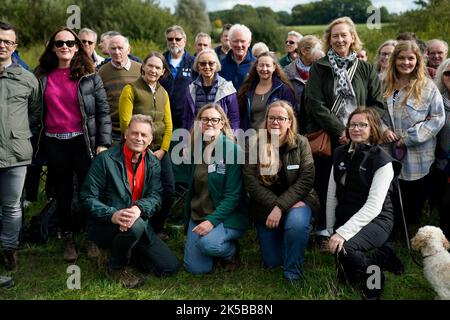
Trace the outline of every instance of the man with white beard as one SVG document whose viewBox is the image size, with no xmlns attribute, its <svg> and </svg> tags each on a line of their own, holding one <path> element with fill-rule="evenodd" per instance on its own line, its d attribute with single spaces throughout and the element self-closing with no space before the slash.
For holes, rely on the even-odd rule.
<svg viewBox="0 0 450 320">
<path fill-rule="evenodd" d="M 186 34 L 181 26 L 174 25 L 168 28 L 165 33 L 166 35 L 167 45 L 169 50 L 164 53 L 164 56 L 169 65 L 170 71 L 169 75 L 160 80 L 161 85 L 165 88 L 169 95 L 173 125 L 174 130 L 182 127 L 182 121 L 185 98 L 187 89 L 192 80 L 192 67 L 194 59 L 185 49 L 186 41 Z"/>
<path fill-rule="evenodd" d="M 168 49 L 164 54 L 169 67 L 169 72 L 168 76 L 161 78 L 160 83 L 165 89 L 169 95 L 171 112 L 174 133 L 177 128 L 182 128 L 186 93 L 189 85 L 192 81 L 192 66 L 195 59 L 185 49 L 187 39 L 186 34 L 181 26 L 175 25 L 168 28 L 165 32 Z M 172 163 L 172 167 L 175 180 L 175 188 L 180 190 L 180 186 L 185 185 L 181 190 L 187 187 L 187 183 L 189 175 L 187 171 L 188 167 L 184 164 L 176 165 Z M 160 211 L 166 214 L 155 215 L 152 219 L 152 225 L 159 237 L 163 240 L 167 240 L 168 236 L 164 229 L 164 224 L 169 212 L 170 208 Z M 175 196 L 175 192 L 165 192 L 165 203 L 173 203 Z M 169 151 L 170 156 L 174 147 L 180 142 L 181 138 L 177 140 L 172 140 Z"/>
</svg>

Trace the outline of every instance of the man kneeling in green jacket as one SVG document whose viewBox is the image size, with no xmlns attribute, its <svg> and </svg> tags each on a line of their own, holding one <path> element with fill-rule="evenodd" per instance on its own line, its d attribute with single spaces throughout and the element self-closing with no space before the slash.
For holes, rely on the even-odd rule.
<svg viewBox="0 0 450 320">
<path fill-rule="evenodd" d="M 93 162 L 80 194 L 83 205 L 88 212 L 88 229 L 99 248 L 110 250 L 110 255 L 107 267 L 107 273 L 108 277 L 128 288 L 134 288 L 143 284 L 143 279 L 131 273 L 127 266 L 131 260 L 135 266 L 147 273 L 151 272 L 158 276 L 175 274 L 178 270 L 180 265 L 177 259 L 164 242 L 157 237 L 147 220 L 160 209 L 162 188 L 160 178 L 160 164 L 157 158 L 147 148 L 152 142 L 153 125 L 151 116 L 135 115 L 131 118 L 128 128 L 125 133 L 125 142 L 113 147 L 99 155 Z M 101 258 L 104 258 L 106 250 L 102 250 Z"/>
</svg>

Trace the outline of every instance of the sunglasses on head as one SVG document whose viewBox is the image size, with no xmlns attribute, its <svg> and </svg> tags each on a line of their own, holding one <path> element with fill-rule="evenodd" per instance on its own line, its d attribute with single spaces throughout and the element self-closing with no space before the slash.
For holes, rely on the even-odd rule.
<svg viewBox="0 0 450 320">
<path fill-rule="evenodd" d="M 182 40 L 183 38 L 174 37 L 176 38 L 172 37 L 169 37 L 171 38 L 167 38 L 167 41 L 172 42 L 173 40 L 177 40 L 175 41 L 178 42 Z"/>
<path fill-rule="evenodd" d="M 58 41 L 54 41 L 54 46 L 57 48 L 62 48 L 65 43 L 67 47 L 71 48 L 75 46 L 76 42 L 75 40 L 69 40 L 65 41 L 61 40 L 56 40 Z"/>
<path fill-rule="evenodd" d="M 82 40 L 80 41 L 84 44 L 92 45 L 94 42 L 92 41 L 86 40 Z"/>
<path fill-rule="evenodd" d="M 450 77 L 450 70 L 446 70 L 448 71 L 443 72 L 443 75 L 447 77 Z"/>
</svg>

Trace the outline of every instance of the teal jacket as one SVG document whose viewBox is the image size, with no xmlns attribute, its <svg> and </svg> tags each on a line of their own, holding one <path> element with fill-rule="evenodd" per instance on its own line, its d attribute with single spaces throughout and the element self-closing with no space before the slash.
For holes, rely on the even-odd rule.
<svg viewBox="0 0 450 320">
<path fill-rule="evenodd" d="M 215 226 L 223 222 L 225 228 L 231 228 L 243 230 L 248 228 L 250 224 L 247 208 L 243 185 L 243 178 L 241 169 L 241 165 L 237 163 L 238 155 L 243 155 L 241 150 L 235 143 L 224 136 L 225 135 L 219 135 L 216 147 L 220 144 L 223 148 L 222 156 L 215 156 L 221 152 L 217 152 L 213 156 L 212 163 L 225 166 L 225 173 L 221 169 L 208 173 L 208 191 L 215 208 L 214 212 L 209 215 L 205 218 Z M 193 178 L 196 164 L 191 164 L 189 170 L 189 187 L 185 203 L 185 214 L 189 222 L 191 211 L 191 202 L 193 195 Z"/>
<path fill-rule="evenodd" d="M 345 126 L 331 111 L 335 99 L 334 90 L 334 77 L 327 55 L 314 63 L 310 70 L 310 76 L 306 85 L 305 92 L 306 111 L 307 115 L 306 126 L 306 132 L 309 133 L 324 129 L 333 139 L 337 139 L 340 134 L 344 131 Z M 352 80 L 352 84 L 357 100 L 359 106 L 374 107 L 382 116 L 384 108 L 381 85 L 377 73 L 372 65 L 363 61 L 359 61 L 355 74 Z M 348 67 L 353 66 L 351 62 Z"/>
<path fill-rule="evenodd" d="M 100 223 L 111 223 L 111 217 L 116 211 L 133 206 L 132 196 L 128 179 L 123 151 L 123 144 L 121 144 L 101 153 L 94 159 L 86 179 L 81 189 L 80 196 L 82 202 L 83 208 L 88 211 L 88 221 Z M 162 189 L 160 177 L 160 164 L 157 158 L 147 150 L 145 157 L 145 179 L 142 198 L 133 203 L 141 209 L 141 218 L 145 221 L 157 212 L 161 205 L 161 197 Z"/>
</svg>

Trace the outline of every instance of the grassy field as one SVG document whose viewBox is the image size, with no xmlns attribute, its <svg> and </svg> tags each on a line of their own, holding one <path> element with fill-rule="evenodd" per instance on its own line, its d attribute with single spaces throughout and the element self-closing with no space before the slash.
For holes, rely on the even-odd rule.
<svg viewBox="0 0 450 320">
<path fill-rule="evenodd" d="M 220 299 L 243 300 L 358 300 L 362 297 L 360 291 L 346 285 L 336 285 L 334 259 L 332 255 L 318 251 L 313 245 L 307 249 L 305 261 L 305 281 L 295 285 L 288 284 L 283 280 L 281 268 L 267 269 L 262 267 L 259 253 L 259 249 L 255 230 L 249 230 L 241 240 L 242 264 L 238 270 L 229 273 L 220 268 L 210 275 L 194 276 L 182 270 L 175 276 L 166 278 L 158 278 L 152 275 L 146 275 L 146 284 L 138 289 L 128 290 L 110 281 L 98 267 L 96 261 L 87 258 L 84 246 L 84 236 L 80 235 L 76 238 L 81 257 L 74 263 L 81 269 L 81 288 L 73 290 L 67 289 L 67 281 L 70 275 L 66 270 L 70 265 L 62 259 L 63 244 L 61 240 L 53 239 L 44 245 L 24 244 L 19 253 L 19 266 L 17 271 L 12 273 L 0 268 L 0 274 L 8 274 L 14 277 L 16 284 L 12 289 L 0 289 L 0 299 L 51 300 L 71 299 L 101 300 L 107 299 L 154 300 L 215 300 Z M 406 266 L 406 271 L 401 277 L 386 272 L 386 286 L 383 298 L 389 300 L 412 300 L 433 299 L 435 294 L 426 281 L 420 268 L 415 265 L 410 258 L 403 242 L 398 241 L 395 245 Z M 181 262 L 183 254 L 184 236 L 181 229 L 171 226 L 168 230 L 172 236 L 168 243 Z M 36 203 L 27 209 L 26 214 L 27 218 L 39 211 L 40 204 Z"/>
</svg>

